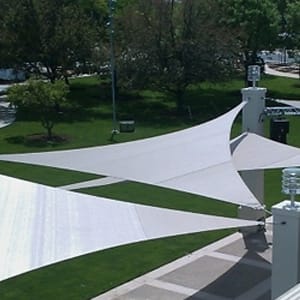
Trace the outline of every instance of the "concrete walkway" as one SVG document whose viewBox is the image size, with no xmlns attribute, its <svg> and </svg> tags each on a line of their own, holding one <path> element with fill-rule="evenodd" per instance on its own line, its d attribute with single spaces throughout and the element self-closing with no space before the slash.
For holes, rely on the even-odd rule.
<svg viewBox="0 0 300 300">
<path fill-rule="evenodd" d="M 265 68 L 265 73 L 269 75 L 277 76 L 281 77 L 285 77 L 299 79 L 299 74 L 289 72 L 285 72 L 277 70 L 272 68 L 268 65 L 266 63 Z"/>
<path fill-rule="evenodd" d="M 253 233 L 246 235 L 240 233 L 236 233 L 208 246 L 175 261 L 114 289 L 93 299 L 94 300 L 181 300 L 185 299 L 194 300 L 271 300 L 270 287 L 272 244 L 272 231 L 269 225 L 266 233 L 262 232 Z"/>
</svg>

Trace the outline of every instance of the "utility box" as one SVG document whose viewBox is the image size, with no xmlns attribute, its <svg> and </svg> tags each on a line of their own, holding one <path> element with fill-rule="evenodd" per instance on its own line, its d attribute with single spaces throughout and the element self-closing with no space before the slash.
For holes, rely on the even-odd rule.
<svg viewBox="0 0 300 300">
<path fill-rule="evenodd" d="M 131 133 L 135 131 L 135 121 L 133 120 L 123 120 L 125 121 L 120 121 L 119 124 L 119 128 L 121 133 L 124 132 Z"/>
<path fill-rule="evenodd" d="M 272 118 L 270 121 L 270 139 L 271 139 L 278 142 L 286 144 L 287 142 L 287 135 L 289 132 L 289 122 L 287 119 L 283 118 Z"/>
</svg>

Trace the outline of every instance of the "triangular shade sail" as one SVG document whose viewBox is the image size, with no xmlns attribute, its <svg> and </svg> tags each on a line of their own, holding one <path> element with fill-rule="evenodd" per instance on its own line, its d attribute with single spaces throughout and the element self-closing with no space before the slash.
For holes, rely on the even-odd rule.
<svg viewBox="0 0 300 300">
<path fill-rule="evenodd" d="M 276 102 L 280 103 L 300 109 L 300 101 L 294 100 L 276 100 Z"/>
<path fill-rule="evenodd" d="M 0 281 L 16 275 L 60 261 L 92 252 L 120 245 L 146 240 L 175 235 L 228 228 L 258 225 L 257 222 L 204 215 L 173 210 L 140 205 L 113 200 L 66 191 L 0 175 L 0 209 L 1 213 L 0 224 Z"/>
<path fill-rule="evenodd" d="M 56 167 L 110 176 L 174 189 L 214 198 L 233 203 L 259 208 L 260 204 L 243 182 L 232 163 L 229 143 L 231 127 L 236 116 L 246 103 L 244 102 L 227 113 L 209 122 L 184 130 L 169 134 L 137 141 L 112 145 L 73 150 L 42 153 L 7 155 L 0 155 L 0 160 L 5 160 Z"/>
<path fill-rule="evenodd" d="M 300 166 L 300 149 L 295 147 L 290 146 L 270 140 L 252 133 L 245 133 L 237 138 L 231 142 L 233 161 L 236 168 L 241 171 L 244 170 L 268 169 L 277 168 L 282 168 L 296 166 Z"/>
</svg>

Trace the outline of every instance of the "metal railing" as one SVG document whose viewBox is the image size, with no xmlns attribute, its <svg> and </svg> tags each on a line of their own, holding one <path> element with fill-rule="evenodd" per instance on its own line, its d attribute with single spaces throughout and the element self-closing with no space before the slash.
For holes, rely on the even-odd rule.
<svg viewBox="0 0 300 300">
<path fill-rule="evenodd" d="M 266 107 L 264 110 L 264 114 L 269 117 L 275 116 L 279 116 L 290 115 L 295 116 L 300 115 L 300 108 L 290 107 Z"/>
</svg>

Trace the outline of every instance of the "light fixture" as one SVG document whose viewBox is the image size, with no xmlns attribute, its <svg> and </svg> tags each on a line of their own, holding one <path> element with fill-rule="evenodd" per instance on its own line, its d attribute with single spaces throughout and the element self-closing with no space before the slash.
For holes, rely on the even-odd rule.
<svg viewBox="0 0 300 300">
<path fill-rule="evenodd" d="M 290 202 L 291 200 L 290 208 L 295 208 L 295 196 L 300 194 L 300 168 L 287 168 L 282 171 L 282 193 L 289 195 L 290 195 Z"/>
<path fill-rule="evenodd" d="M 254 88 L 255 86 L 256 88 L 256 82 L 260 80 L 260 66 L 258 65 L 249 65 L 248 68 L 248 81 L 251 81 Z"/>
</svg>

